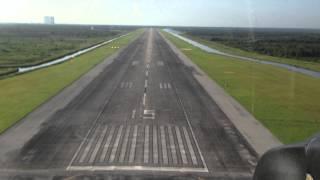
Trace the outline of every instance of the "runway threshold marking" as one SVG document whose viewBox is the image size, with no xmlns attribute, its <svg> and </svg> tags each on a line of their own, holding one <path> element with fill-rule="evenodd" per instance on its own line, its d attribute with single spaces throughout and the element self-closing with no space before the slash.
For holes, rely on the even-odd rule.
<svg viewBox="0 0 320 180">
<path fill-rule="evenodd" d="M 146 171 L 157 172 L 155 171 L 162 172 L 182 172 L 180 173 L 189 172 L 208 173 L 208 170 L 204 168 L 198 168 L 178 167 L 161 167 L 143 166 L 71 166 L 66 169 L 69 171 Z"/>
<path fill-rule="evenodd" d="M 119 144 L 122 133 L 123 127 L 123 126 L 122 124 L 119 128 L 117 136 L 113 147 L 112 150 L 109 161 L 110 163 L 114 162 L 115 157 Z"/>
<path fill-rule="evenodd" d="M 162 155 L 163 159 L 163 163 L 165 164 L 168 164 L 168 155 L 167 151 L 166 140 L 164 126 L 160 126 L 160 131 L 161 143 L 162 151 L 163 157 Z"/>
<path fill-rule="evenodd" d="M 144 148 L 144 163 L 148 163 L 149 161 L 149 125 L 145 126 L 145 133 Z"/>
<path fill-rule="evenodd" d="M 183 164 L 187 164 L 188 163 L 187 160 L 186 153 L 183 143 L 179 127 L 176 126 L 175 128 L 177 136 L 178 142 L 179 147 L 182 160 Z"/>
<path fill-rule="evenodd" d="M 171 126 L 169 126 L 168 129 L 169 138 L 170 146 L 171 153 L 173 162 L 173 164 L 177 164 L 178 163 L 177 158 L 176 147 L 175 149 L 174 139 Z"/>
<path fill-rule="evenodd" d="M 135 156 L 136 143 L 137 139 L 138 126 L 136 125 L 135 124 L 134 129 L 132 141 L 130 152 L 129 157 L 129 163 L 133 163 Z"/>
<path fill-rule="evenodd" d="M 95 159 L 99 149 L 101 145 L 107 131 L 108 127 L 109 126 L 105 126 L 105 127 L 101 135 L 100 136 L 98 141 L 92 154 L 90 158 L 89 163 L 92 163 Z"/>
<path fill-rule="evenodd" d="M 157 126 L 153 126 L 153 162 L 154 164 L 158 164 L 158 145 L 157 138 L 158 140 L 157 135 Z"/>
<path fill-rule="evenodd" d="M 124 162 L 125 154 L 127 147 L 129 135 L 131 127 L 129 125 L 126 130 L 124 141 L 122 146 L 121 153 L 119 158 L 119 162 Z"/>
<path fill-rule="evenodd" d="M 108 149 L 109 149 L 112 138 L 114 135 L 115 128 L 116 127 L 112 126 L 109 134 L 107 138 L 107 140 L 103 148 L 102 153 L 100 158 L 100 162 L 103 162 L 107 154 Z"/>
<path fill-rule="evenodd" d="M 80 162 L 77 157 L 75 162 L 68 166 L 67 170 L 113 170 L 122 170 L 126 169 L 130 170 L 134 170 L 138 167 L 143 170 L 147 170 L 151 168 L 156 171 L 185 171 L 186 168 L 189 171 L 199 171 L 203 172 L 207 171 L 203 164 L 199 164 L 200 160 L 198 156 L 200 152 L 195 152 L 194 140 L 191 138 L 190 133 L 186 126 L 156 125 L 150 125 L 136 125 L 132 126 L 128 125 L 109 126 L 105 125 L 100 126 L 93 131 L 89 137 L 89 142 L 82 148 L 87 150 L 80 150 L 79 157 L 82 157 L 91 152 L 92 152 L 90 160 L 87 158 Z M 142 156 L 135 156 L 138 149 L 142 150 Z M 102 151 L 100 161 L 96 160 L 96 155 Z M 88 149 L 90 142 L 94 142 L 96 145 Z M 100 162 L 96 165 L 94 160 Z M 139 133 L 143 136 L 138 136 Z"/>
<path fill-rule="evenodd" d="M 84 162 L 84 161 L 87 156 L 92 145 L 94 141 L 96 136 L 97 136 L 99 131 L 97 129 L 94 133 L 93 138 L 90 139 L 86 147 L 85 148 L 83 153 L 81 157 L 80 158 L 80 163 Z"/>
<path fill-rule="evenodd" d="M 189 150 L 191 158 L 193 164 L 195 165 L 199 164 L 197 162 L 196 156 L 194 150 L 192 146 L 192 143 L 191 143 L 189 135 L 187 131 L 186 127 L 183 127 L 183 131 L 186 138 L 187 146 Z"/>
</svg>

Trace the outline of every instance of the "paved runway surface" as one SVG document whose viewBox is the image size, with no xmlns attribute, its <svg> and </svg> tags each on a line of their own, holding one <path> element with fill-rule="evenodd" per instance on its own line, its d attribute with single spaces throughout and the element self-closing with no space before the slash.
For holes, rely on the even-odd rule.
<svg viewBox="0 0 320 180">
<path fill-rule="evenodd" d="M 254 154 L 237 130 L 192 76 L 192 69 L 184 66 L 156 30 L 149 29 L 142 36 L 132 43 L 76 98 L 65 108 L 52 116 L 43 126 L 41 131 L 28 142 L 14 160 L 7 165 L 8 177 L 26 179 L 30 177 L 35 177 L 39 179 L 62 179 L 73 176 L 78 176 L 74 179 L 183 179 L 187 178 L 194 179 L 204 178 L 227 179 L 250 179 L 256 158 Z"/>
</svg>

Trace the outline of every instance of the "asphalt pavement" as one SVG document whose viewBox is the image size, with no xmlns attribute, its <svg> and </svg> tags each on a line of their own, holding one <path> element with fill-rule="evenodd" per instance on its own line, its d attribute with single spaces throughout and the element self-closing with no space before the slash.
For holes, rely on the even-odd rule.
<svg viewBox="0 0 320 180">
<path fill-rule="evenodd" d="M 250 179 L 252 175 L 257 158 L 255 153 L 224 113 L 192 75 L 192 69 L 184 65 L 181 60 L 171 49 L 156 29 L 149 29 L 124 50 L 95 78 L 66 106 L 49 117 L 41 126 L 40 131 L 28 140 L 23 147 L 1 166 L 0 177 L 22 179 L 110 179 L 233 179 Z"/>
</svg>

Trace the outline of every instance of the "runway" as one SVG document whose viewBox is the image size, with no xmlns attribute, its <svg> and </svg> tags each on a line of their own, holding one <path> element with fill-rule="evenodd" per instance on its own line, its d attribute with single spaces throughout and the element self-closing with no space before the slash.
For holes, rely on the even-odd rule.
<svg viewBox="0 0 320 180">
<path fill-rule="evenodd" d="M 40 132 L 29 140 L 14 159 L 7 165 L 7 169 L 14 169 L 11 174 L 34 176 L 41 174 L 41 177 L 48 175 L 48 179 L 52 179 L 58 175 L 62 178 L 90 172 L 91 176 L 101 175 L 106 176 L 112 176 L 112 179 L 124 177 L 128 179 L 172 179 L 188 175 L 196 179 L 200 177 L 214 179 L 250 179 L 256 160 L 256 156 L 248 144 L 226 116 L 195 79 L 192 75 L 193 69 L 186 67 L 169 47 L 156 29 L 148 29 L 136 40 L 129 45 L 116 59 L 75 98 L 62 110 L 57 112 L 43 124 Z"/>
</svg>

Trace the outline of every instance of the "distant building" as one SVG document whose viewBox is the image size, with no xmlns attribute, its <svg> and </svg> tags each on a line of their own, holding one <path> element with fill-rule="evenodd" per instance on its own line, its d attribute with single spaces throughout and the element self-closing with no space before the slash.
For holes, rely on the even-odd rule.
<svg viewBox="0 0 320 180">
<path fill-rule="evenodd" d="M 44 19 L 44 24 L 55 24 L 54 17 L 52 16 L 45 16 Z"/>
</svg>

